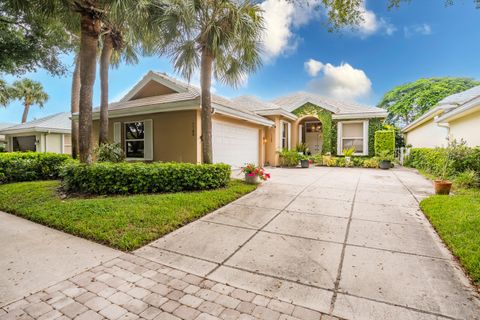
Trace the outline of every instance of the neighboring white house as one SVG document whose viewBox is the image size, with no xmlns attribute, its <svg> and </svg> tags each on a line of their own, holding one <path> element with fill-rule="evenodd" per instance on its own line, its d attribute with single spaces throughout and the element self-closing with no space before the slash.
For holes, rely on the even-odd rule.
<svg viewBox="0 0 480 320">
<path fill-rule="evenodd" d="M 466 142 L 468 146 L 480 146 L 480 85 L 465 91 L 449 96 L 440 101 L 435 107 L 402 129 L 406 139 L 406 144 L 409 144 L 416 148 L 423 147 L 430 148 L 444 146 L 447 144 L 447 138 L 450 137 L 458 141 L 462 139 Z"/>
<path fill-rule="evenodd" d="M 12 126 L 16 124 L 10 123 L 0 123 L 0 130 L 2 130 Z M 3 147 L 6 143 L 5 137 L 4 135 L 0 135 L 0 147 Z"/>
<path fill-rule="evenodd" d="M 26 151 L 51 152 L 65 154 L 71 154 L 71 126 L 70 113 L 59 113 L 21 124 L 11 126 L 0 130 L 0 135 L 5 135 L 6 147 L 6 151 Z"/>
</svg>

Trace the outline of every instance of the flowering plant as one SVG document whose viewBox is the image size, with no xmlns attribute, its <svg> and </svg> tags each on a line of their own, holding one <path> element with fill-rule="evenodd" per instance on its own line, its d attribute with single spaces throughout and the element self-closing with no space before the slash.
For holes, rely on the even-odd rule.
<svg viewBox="0 0 480 320">
<path fill-rule="evenodd" d="M 244 167 L 241 168 L 242 173 L 244 173 L 250 177 L 257 176 L 262 180 L 267 180 L 270 178 L 270 174 L 265 172 L 264 168 L 260 166 L 256 166 L 256 165 L 251 163 L 249 164 L 248 164 Z"/>
</svg>

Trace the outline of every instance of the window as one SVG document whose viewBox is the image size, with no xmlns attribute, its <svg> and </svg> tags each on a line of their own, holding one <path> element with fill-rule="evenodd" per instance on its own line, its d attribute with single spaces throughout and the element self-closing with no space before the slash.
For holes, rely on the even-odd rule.
<svg viewBox="0 0 480 320">
<path fill-rule="evenodd" d="M 344 149 L 355 148 L 355 154 L 359 155 L 363 155 L 368 152 L 366 147 L 367 137 L 365 136 L 368 131 L 368 122 L 364 121 L 359 122 L 343 122 L 339 123 L 339 133 L 341 132 L 339 139 L 339 148 L 338 153 L 342 154 Z"/>
<path fill-rule="evenodd" d="M 15 152 L 19 151 L 23 152 L 28 151 L 36 151 L 36 136 L 20 136 L 16 137 L 12 137 L 12 150 Z"/>
<path fill-rule="evenodd" d="M 129 123 L 125 123 L 125 152 L 127 158 L 131 158 L 144 159 L 145 157 L 145 126 L 144 122 L 131 122 Z"/>
<path fill-rule="evenodd" d="M 281 145 L 282 149 L 289 149 L 290 139 L 290 127 L 288 122 L 281 121 Z"/>
</svg>

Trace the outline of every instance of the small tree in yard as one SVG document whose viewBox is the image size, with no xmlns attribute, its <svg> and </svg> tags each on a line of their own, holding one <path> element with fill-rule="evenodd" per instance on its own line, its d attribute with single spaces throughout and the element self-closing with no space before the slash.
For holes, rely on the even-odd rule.
<svg viewBox="0 0 480 320">
<path fill-rule="evenodd" d="M 395 153 L 395 132 L 392 130 L 380 130 L 375 132 L 375 154 L 376 156 L 388 154 L 393 157 Z"/>
</svg>

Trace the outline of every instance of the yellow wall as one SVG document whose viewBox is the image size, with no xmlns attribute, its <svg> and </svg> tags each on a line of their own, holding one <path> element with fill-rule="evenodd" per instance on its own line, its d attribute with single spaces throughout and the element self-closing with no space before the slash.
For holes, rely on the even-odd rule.
<svg viewBox="0 0 480 320">
<path fill-rule="evenodd" d="M 432 119 L 427 122 L 415 128 L 411 131 L 405 134 L 406 140 L 406 144 L 411 144 L 415 148 L 432 148 L 436 147 L 445 146 L 447 142 L 446 140 L 448 133 L 448 129 L 444 127 L 440 127 Z"/>
<path fill-rule="evenodd" d="M 179 111 L 175 112 L 168 112 L 143 115 L 129 116 L 118 118 L 109 118 L 109 129 L 108 136 L 112 142 L 114 137 L 113 131 L 115 122 L 128 122 L 152 119 L 153 123 L 153 161 L 169 161 L 197 163 L 197 116 L 196 111 Z M 98 145 L 98 136 L 99 120 L 94 120 L 93 133 L 93 143 Z M 123 124 L 122 126 L 122 140 L 121 145 L 124 146 Z"/>
<path fill-rule="evenodd" d="M 265 152 L 265 163 L 267 163 L 271 166 L 280 166 L 280 161 L 278 151 L 281 151 L 281 141 L 280 137 L 281 131 L 281 121 L 285 121 L 291 123 L 291 132 L 290 147 L 292 150 L 296 146 L 298 139 L 298 125 L 296 125 L 296 122 L 282 116 L 267 116 L 268 119 L 272 120 L 275 124 L 275 128 L 265 128 L 264 132 L 266 137 Z"/>
<path fill-rule="evenodd" d="M 462 138 L 466 141 L 468 146 L 480 146 L 480 111 L 476 112 L 450 122 L 450 135 L 454 138 L 458 140 L 462 139 Z"/>
</svg>

